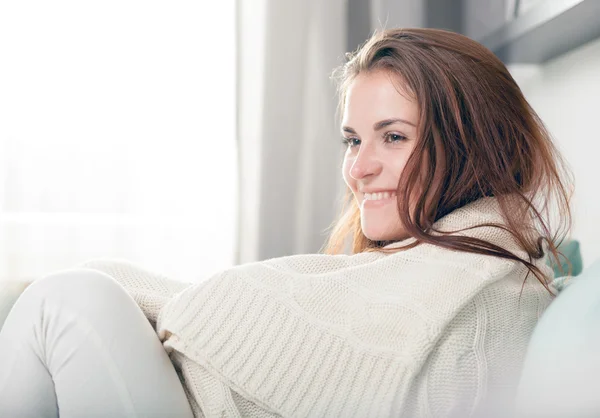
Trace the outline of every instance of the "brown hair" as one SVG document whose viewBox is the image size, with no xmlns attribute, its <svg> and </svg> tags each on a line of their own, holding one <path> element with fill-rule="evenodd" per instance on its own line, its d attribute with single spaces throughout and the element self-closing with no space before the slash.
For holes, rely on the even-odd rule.
<svg viewBox="0 0 600 418">
<path fill-rule="evenodd" d="M 571 229 L 570 196 L 566 190 L 564 180 L 572 181 L 572 177 L 543 124 L 526 99 L 503 63 L 488 49 L 467 37 L 448 31 L 432 29 L 392 29 L 375 33 L 357 52 L 347 54 L 348 62 L 334 72 L 340 96 L 340 111 L 344 106 L 346 90 L 357 75 L 376 70 L 385 70 L 396 76 L 417 103 L 419 110 L 416 145 L 400 177 L 397 194 L 399 216 L 407 234 L 416 239 L 413 244 L 399 249 L 411 248 L 420 243 L 428 243 L 449 249 L 490 255 L 522 262 L 547 288 L 547 279 L 532 261 L 544 257 L 544 241 L 559 266 L 557 247 Z M 497 197 L 506 224 L 481 225 L 501 228 L 509 232 L 528 256 L 523 258 L 506 249 L 477 238 L 447 234 L 431 235 L 433 223 L 458 208 L 483 197 Z M 348 238 L 352 238 L 352 253 L 381 249 L 385 243 L 368 240 L 361 230 L 359 208 L 348 189 L 345 202 L 346 208 L 333 230 L 324 252 L 332 254 L 341 253 Z M 549 218 L 558 210 L 558 223 L 552 232 Z M 432 185 L 423 193 L 418 191 L 423 184 Z"/>
</svg>

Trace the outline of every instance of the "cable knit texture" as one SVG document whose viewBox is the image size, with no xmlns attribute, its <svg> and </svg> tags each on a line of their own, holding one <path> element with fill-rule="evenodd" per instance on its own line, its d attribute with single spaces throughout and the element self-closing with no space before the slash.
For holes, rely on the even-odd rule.
<svg viewBox="0 0 600 418">
<path fill-rule="evenodd" d="M 153 323 L 180 376 L 196 417 L 455 417 L 480 416 L 485 409 L 509 406 L 532 330 L 551 297 L 532 275 L 523 285 L 527 270 L 522 264 L 500 258 L 447 250 L 426 243 L 412 249 L 391 254 L 376 252 L 353 255 L 305 255 L 285 257 L 233 267 L 199 284 L 188 285 L 146 271 L 125 261 L 98 260 L 83 264 L 110 274 L 125 287 Z M 495 199 L 485 198 L 452 212 L 434 225 L 441 231 L 454 231 L 485 223 L 504 223 Z M 498 228 L 482 227 L 456 233 L 481 238 L 523 255 L 508 233 Z M 550 278 L 553 272 L 540 260 L 535 262 Z"/>
</svg>

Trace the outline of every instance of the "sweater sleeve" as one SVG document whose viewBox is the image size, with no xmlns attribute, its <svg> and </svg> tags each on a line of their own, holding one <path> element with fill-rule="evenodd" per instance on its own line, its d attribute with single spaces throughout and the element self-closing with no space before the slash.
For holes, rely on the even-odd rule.
<svg viewBox="0 0 600 418">
<path fill-rule="evenodd" d="M 167 350 L 184 357 L 194 364 L 186 379 L 186 385 L 196 388 L 195 396 L 207 416 L 222 416 L 206 413 L 211 410 L 223 411 L 231 404 L 226 397 L 220 403 L 213 393 L 222 393 L 226 389 L 213 390 L 213 383 L 205 390 L 206 375 L 214 376 L 226 388 L 271 414 L 285 416 L 391 416 L 400 411 L 415 370 L 424 355 L 413 341 L 426 339 L 429 331 L 426 321 L 413 312 L 373 296 L 374 301 L 364 295 L 363 287 L 353 282 L 366 266 L 330 268 L 334 275 L 302 274 L 291 268 L 288 260 L 279 260 L 280 265 L 274 262 L 249 265 L 227 271 L 179 294 L 162 309 L 158 320 L 157 331 Z M 405 326 L 405 315 L 411 320 L 413 327 Z M 315 262 L 326 261 L 317 256 Z"/>
<path fill-rule="evenodd" d="M 155 326 L 158 315 L 163 306 L 176 294 L 192 284 L 171 279 L 163 275 L 149 271 L 129 261 L 116 259 L 93 259 L 80 264 L 76 267 L 92 269 L 108 274 L 124 287 L 126 291 L 130 294 L 142 310 L 150 322 Z"/>
</svg>

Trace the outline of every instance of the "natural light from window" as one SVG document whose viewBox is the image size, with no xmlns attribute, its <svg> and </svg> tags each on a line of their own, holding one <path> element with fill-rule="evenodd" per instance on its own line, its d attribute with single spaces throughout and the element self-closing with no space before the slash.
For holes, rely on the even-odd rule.
<svg viewBox="0 0 600 418">
<path fill-rule="evenodd" d="M 170 2 L 109 0 L 101 2 L 55 0 L 1 2 L 0 11 L 0 279 L 30 280 L 89 259 L 100 257 L 123 258 L 187 281 L 201 280 L 233 263 L 236 243 L 237 179 L 235 128 L 235 0 L 221 0 L 213 2 L 183 1 Z"/>
</svg>

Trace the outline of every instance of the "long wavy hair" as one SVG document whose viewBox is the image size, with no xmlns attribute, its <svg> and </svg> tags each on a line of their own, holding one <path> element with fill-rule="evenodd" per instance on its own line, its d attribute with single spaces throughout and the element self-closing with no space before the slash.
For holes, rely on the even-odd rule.
<svg viewBox="0 0 600 418">
<path fill-rule="evenodd" d="M 340 114 L 344 107 L 348 87 L 358 75 L 382 69 L 395 76 L 418 106 L 419 114 L 416 145 L 402 172 L 397 189 L 398 214 L 407 234 L 416 239 L 413 244 L 391 250 L 397 251 L 428 243 L 449 249 L 495 256 L 523 263 L 547 289 L 547 279 L 533 261 L 545 257 L 545 247 L 560 267 L 557 248 L 571 229 L 570 200 L 572 175 L 539 117 L 531 107 L 505 66 L 492 52 L 480 44 L 460 34 L 437 29 L 392 29 L 377 32 L 356 51 L 347 55 L 347 62 L 332 74 L 338 85 Z M 505 220 L 504 224 L 491 225 L 509 232 L 527 256 L 521 257 L 505 248 L 478 238 L 448 234 L 432 234 L 434 222 L 457 209 L 482 197 L 497 197 Z M 369 240 L 361 230 L 359 207 L 348 188 L 343 212 L 332 230 L 325 252 L 331 254 L 343 253 L 351 238 L 352 253 L 382 249 L 388 243 Z"/>
</svg>

